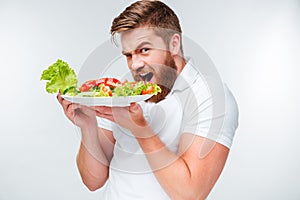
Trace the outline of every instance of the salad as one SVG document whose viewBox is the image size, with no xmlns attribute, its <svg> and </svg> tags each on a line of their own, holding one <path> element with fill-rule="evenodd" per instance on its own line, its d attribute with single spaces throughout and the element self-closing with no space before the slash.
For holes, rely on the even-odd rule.
<svg viewBox="0 0 300 200">
<path fill-rule="evenodd" d="M 85 82 L 79 87 L 77 78 L 75 71 L 65 62 L 61 60 L 57 60 L 56 62 L 43 71 L 40 80 L 47 80 L 46 87 L 46 91 L 49 93 L 55 93 L 59 92 L 62 94 L 70 96 L 93 97 L 108 97 L 127 96 L 146 95 L 151 94 L 156 95 L 161 92 L 161 88 L 157 84 L 151 83 L 147 83 L 142 81 L 138 82 L 127 82 L 129 81 L 121 82 L 119 79 L 107 77 L 94 80 L 90 80 Z"/>
</svg>

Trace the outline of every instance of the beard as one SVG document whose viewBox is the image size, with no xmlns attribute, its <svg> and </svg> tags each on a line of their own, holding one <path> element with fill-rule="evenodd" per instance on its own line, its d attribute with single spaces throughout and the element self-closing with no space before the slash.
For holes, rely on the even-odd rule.
<svg viewBox="0 0 300 200">
<path fill-rule="evenodd" d="M 167 52 L 167 54 L 164 64 L 158 65 L 154 65 L 156 66 L 152 69 L 156 69 L 155 77 L 156 79 L 156 83 L 161 89 L 161 93 L 157 93 L 159 94 L 153 96 L 147 100 L 145 101 L 148 102 L 152 102 L 157 103 L 164 99 L 168 95 L 172 88 L 178 75 L 177 74 L 177 67 L 175 63 L 174 59 L 171 55 L 170 52 Z"/>
</svg>

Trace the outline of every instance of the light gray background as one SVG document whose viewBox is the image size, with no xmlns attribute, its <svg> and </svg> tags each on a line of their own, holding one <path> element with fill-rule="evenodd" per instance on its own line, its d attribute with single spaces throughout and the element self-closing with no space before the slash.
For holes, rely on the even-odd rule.
<svg viewBox="0 0 300 200">
<path fill-rule="evenodd" d="M 300 160 L 300 130 L 299 126 L 300 112 L 300 83 L 299 79 L 300 69 L 300 0 L 246 0 L 174 1 L 168 0 L 167 2 L 179 15 L 185 35 L 202 46 L 213 60 L 221 76 L 231 89 L 237 99 L 240 110 L 240 123 L 228 161 L 220 178 L 208 199 L 215 200 L 265 200 L 300 199 Z M 109 38 L 109 29 L 112 19 L 132 1 L 117 0 L 87 1 L 42 1 L 0 0 L 0 82 L 1 100 L 0 123 L 0 200 L 46 200 L 83 199 L 88 200 L 99 199 L 96 192 L 89 192 L 82 184 L 74 161 L 79 145 L 79 134 L 71 123 L 66 118 L 56 100 L 55 95 L 50 95 L 45 92 L 45 83 L 39 80 L 42 70 L 60 58 L 67 61 L 75 70 L 79 70 L 84 61 L 93 50 Z"/>
</svg>

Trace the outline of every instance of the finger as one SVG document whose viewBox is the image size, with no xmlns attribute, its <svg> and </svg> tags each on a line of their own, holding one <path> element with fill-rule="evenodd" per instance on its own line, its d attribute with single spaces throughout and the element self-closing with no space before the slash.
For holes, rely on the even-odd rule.
<svg viewBox="0 0 300 200">
<path fill-rule="evenodd" d="M 96 116 L 106 119 L 111 120 L 109 121 L 115 122 L 115 120 L 113 116 L 114 115 L 107 114 L 96 112 Z"/>
<path fill-rule="evenodd" d="M 76 110 L 80 110 L 83 114 L 85 114 L 89 116 L 94 116 L 96 115 L 96 111 L 93 109 L 87 106 L 78 104 L 72 104 L 72 109 Z"/>
<path fill-rule="evenodd" d="M 129 107 L 129 111 L 132 113 L 137 113 L 139 110 L 139 105 L 138 104 L 134 102 L 135 103 L 131 103 Z"/>
<path fill-rule="evenodd" d="M 74 103 L 70 103 L 69 105 L 68 103 L 68 108 L 74 110 L 78 109 L 82 109 L 83 108 L 84 110 L 85 107 L 79 104 Z"/>
<path fill-rule="evenodd" d="M 64 110 L 68 108 L 67 107 L 71 104 L 73 103 L 71 102 L 66 100 L 62 97 L 60 93 L 57 94 L 57 99 L 62 106 Z"/>
<path fill-rule="evenodd" d="M 86 114 L 91 115 L 91 113 L 89 113 L 87 107 L 85 107 L 79 104 L 71 103 L 67 102 L 64 106 L 65 106 L 64 109 L 65 107 L 64 111 L 66 115 L 72 118 L 75 117 L 76 113 L 77 115 L 81 113 L 83 114 Z M 65 103 L 64 101 L 63 104 Z"/>
<path fill-rule="evenodd" d="M 79 109 L 84 111 L 84 110 L 96 112 L 94 110 L 89 108 L 89 107 L 79 104 L 75 103 L 72 103 L 68 101 L 63 103 L 67 104 L 66 105 L 66 109 L 69 110 L 79 110 Z"/>
<path fill-rule="evenodd" d="M 74 114 L 75 116 L 74 110 L 69 108 L 72 103 L 66 100 L 62 97 L 60 92 L 58 92 L 57 97 L 58 102 L 60 103 L 66 116 L 70 117 L 68 118 L 73 118 Z"/>
<path fill-rule="evenodd" d="M 91 108 L 97 112 L 109 115 L 113 114 L 112 113 L 112 108 L 111 107 L 101 106 L 92 106 L 89 108 Z"/>
<path fill-rule="evenodd" d="M 60 104 L 62 103 L 63 99 L 64 98 L 62 98 L 60 93 L 57 94 L 57 99 Z"/>
<path fill-rule="evenodd" d="M 136 125 L 142 126 L 146 126 L 147 124 L 147 122 L 143 115 L 143 112 L 139 104 L 136 103 L 132 103 L 129 108 L 130 115 L 131 119 L 135 122 Z"/>
<path fill-rule="evenodd" d="M 70 107 L 73 103 L 68 101 L 64 99 L 63 99 L 61 104 L 64 110 L 66 110 L 70 109 Z"/>
<path fill-rule="evenodd" d="M 96 116 L 103 117 L 104 116 L 108 117 L 109 116 L 113 116 L 109 113 L 104 113 L 97 110 L 92 110 L 95 112 Z"/>
</svg>

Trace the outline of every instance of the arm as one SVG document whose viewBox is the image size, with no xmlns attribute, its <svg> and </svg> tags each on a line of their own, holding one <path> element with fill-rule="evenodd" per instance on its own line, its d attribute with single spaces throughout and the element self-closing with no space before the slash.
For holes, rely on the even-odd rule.
<svg viewBox="0 0 300 200">
<path fill-rule="evenodd" d="M 101 107 L 95 108 L 98 116 L 106 118 L 117 123 L 121 126 L 131 131 L 138 141 L 147 158 L 150 165 L 153 170 L 156 177 L 159 182 L 171 199 L 178 200 L 194 200 L 205 199 L 211 190 L 218 178 L 225 164 L 229 151 L 227 147 L 209 140 L 205 138 L 186 133 L 182 137 L 180 141 L 178 154 L 171 152 L 149 126 L 143 116 L 141 108 L 137 104 L 133 104 L 127 108 L 115 108 Z M 207 144 L 210 149 L 210 153 L 203 157 L 200 157 L 201 150 L 206 148 Z"/>
<path fill-rule="evenodd" d="M 93 191 L 103 186 L 106 181 L 108 177 L 108 167 L 113 154 L 114 140 L 113 136 L 111 131 L 106 130 L 98 128 L 97 123 L 95 112 L 94 110 L 88 107 L 72 103 L 63 99 L 59 93 L 57 97 L 59 102 L 62 106 L 65 114 L 71 122 L 80 128 L 82 134 L 80 148 L 77 157 L 77 165 L 81 176 L 84 183 L 89 189 Z"/>
<path fill-rule="evenodd" d="M 82 139 L 77 157 L 77 166 L 81 176 L 83 183 L 87 186 L 89 190 L 94 191 L 100 188 L 104 185 L 108 178 L 109 174 L 109 164 L 112 158 L 113 154 L 113 149 L 115 141 L 112 135 L 112 132 L 101 128 L 93 127 L 93 129 L 87 130 L 81 128 L 82 134 Z"/>
<path fill-rule="evenodd" d="M 213 142 L 208 145 L 214 145 L 208 155 L 200 159 L 200 151 L 208 141 L 204 138 L 190 134 L 184 134 L 181 139 L 179 151 L 177 155 L 170 151 L 168 149 L 149 127 L 142 132 L 154 136 L 146 138 L 138 138 L 138 142 L 145 153 L 158 181 L 170 197 L 175 200 L 201 200 L 206 198 L 217 180 L 225 164 L 228 155 L 229 149 L 223 145 Z"/>
</svg>

